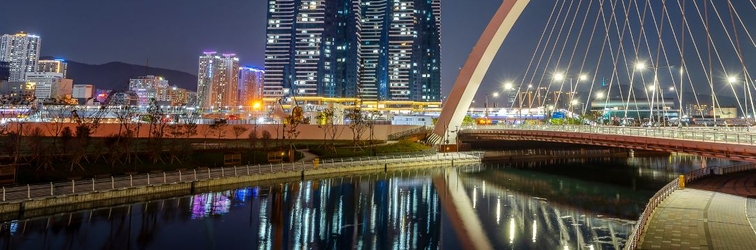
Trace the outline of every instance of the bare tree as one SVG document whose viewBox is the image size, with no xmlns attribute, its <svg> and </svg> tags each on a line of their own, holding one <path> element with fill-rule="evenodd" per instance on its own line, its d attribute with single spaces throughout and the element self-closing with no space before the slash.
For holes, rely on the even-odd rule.
<svg viewBox="0 0 756 250">
<path fill-rule="evenodd" d="M 49 120 L 44 125 L 48 133 L 53 139 L 52 148 L 53 152 L 58 152 L 58 137 L 60 137 L 62 131 L 65 126 L 65 122 L 70 121 L 72 107 L 67 105 L 55 105 L 51 106 L 47 106 L 46 109 Z"/>
<path fill-rule="evenodd" d="M 210 126 L 209 124 L 209 128 L 212 132 L 212 134 L 216 135 L 218 139 L 220 139 L 225 136 L 226 132 L 226 128 L 228 125 L 227 121 L 224 119 L 219 119 L 214 121 Z"/>
<path fill-rule="evenodd" d="M 149 126 L 148 153 L 154 164 L 159 161 L 165 163 L 162 158 L 162 156 L 164 149 L 164 141 L 163 139 L 166 133 L 167 122 L 166 115 L 165 111 L 158 105 L 155 99 L 152 99 L 148 108 L 147 113 L 149 121 Z"/>
<path fill-rule="evenodd" d="M 262 140 L 261 139 L 263 149 L 268 150 L 269 148 L 269 144 L 272 137 L 270 132 L 266 130 L 263 130 L 261 138 Z"/>
<path fill-rule="evenodd" d="M 238 141 L 239 136 L 249 130 L 246 126 L 240 125 L 235 125 L 231 127 L 233 128 L 232 129 L 235 137 Z"/>
<path fill-rule="evenodd" d="M 362 149 L 360 146 L 362 135 L 368 127 L 369 125 L 367 121 L 365 113 L 360 110 L 362 109 L 353 109 L 347 111 L 347 117 L 350 121 L 348 126 L 352 132 L 353 136 L 353 145 L 357 147 L 358 149 Z"/>
<path fill-rule="evenodd" d="M 335 117 L 336 109 L 334 108 L 326 108 L 320 112 L 316 117 L 318 121 L 318 127 L 322 129 L 324 138 L 323 143 L 325 149 L 334 152 L 336 151 L 335 144 L 335 138 L 339 135 L 340 127 L 336 123 L 336 115 Z"/>
</svg>

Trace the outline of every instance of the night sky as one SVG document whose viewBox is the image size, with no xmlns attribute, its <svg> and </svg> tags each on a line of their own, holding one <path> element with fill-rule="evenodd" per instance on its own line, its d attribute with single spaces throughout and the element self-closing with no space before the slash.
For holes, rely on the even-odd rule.
<svg viewBox="0 0 756 250">
<path fill-rule="evenodd" d="M 143 65 L 149 59 L 150 66 L 174 69 L 196 74 L 198 57 L 204 50 L 216 50 L 222 53 L 231 52 L 238 54 L 243 64 L 249 66 L 263 67 L 266 13 L 266 0 L 137 0 L 119 1 L 85 0 L 66 1 L 56 0 L 2 0 L 0 7 L 5 10 L 0 17 L 0 33 L 14 33 L 22 30 L 42 36 L 42 55 L 63 58 L 84 63 L 95 64 L 117 61 Z M 442 0 L 442 68 L 443 96 L 447 94 L 467 56 L 490 19 L 501 4 L 501 0 Z M 538 39 L 546 24 L 549 14 L 557 0 L 533 0 L 516 25 L 493 64 L 478 95 L 500 90 L 502 82 L 513 80 L 519 83 L 535 50 Z M 600 72 L 599 78 L 612 72 Z M 590 14 L 590 23 L 596 14 Z"/>
</svg>

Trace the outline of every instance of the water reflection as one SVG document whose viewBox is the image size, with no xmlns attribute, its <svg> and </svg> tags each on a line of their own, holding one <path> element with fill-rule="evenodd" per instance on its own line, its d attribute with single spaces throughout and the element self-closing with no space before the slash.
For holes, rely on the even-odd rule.
<svg viewBox="0 0 756 250">
<path fill-rule="evenodd" d="M 291 249 L 342 249 L 346 248 L 373 249 L 396 248 L 400 249 L 439 248 L 440 217 L 437 195 L 431 184 L 430 173 L 408 177 L 406 172 L 376 176 L 361 176 L 292 183 L 200 194 L 192 196 L 103 209 L 92 210 L 19 221 L 4 222 L 0 231 L 0 240 L 5 248 L 39 249 L 158 249 L 182 247 L 190 249 L 224 248 Z"/>
<path fill-rule="evenodd" d="M 337 178 L 251 187 L 79 212 L 2 223 L 0 227 L 0 245 L 4 249 L 230 249 L 242 248 L 273 249 L 397 249 L 458 248 L 450 212 L 441 204 L 443 192 L 433 186 L 434 177 L 445 176 L 439 171 L 402 173 Z M 679 173 L 701 166 L 698 158 L 636 158 L 621 160 L 581 160 L 575 163 L 563 162 L 518 169 L 496 164 L 460 171 L 459 180 L 448 180 L 447 188 L 460 188 L 469 198 L 468 202 L 494 249 L 553 249 L 557 248 L 610 249 L 621 248 L 635 218 L 653 192 Z"/>
</svg>

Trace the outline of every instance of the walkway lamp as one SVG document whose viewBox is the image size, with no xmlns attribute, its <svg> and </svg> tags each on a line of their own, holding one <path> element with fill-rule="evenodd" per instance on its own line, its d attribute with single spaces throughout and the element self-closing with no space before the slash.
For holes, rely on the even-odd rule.
<svg viewBox="0 0 756 250">
<path fill-rule="evenodd" d="M 751 96 L 750 89 L 747 82 L 744 82 L 743 86 L 744 92 L 743 91 L 744 97 L 743 106 L 745 106 L 744 109 L 744 117 L 747 122 L 749 118 L 750 118 L 748 106 L 748 100 L 751 100 Z M 730 85 L 736 84 L 739 81 L 737 77 L 731 76 L 727 78 Z"/>
<path fill-rule="evenodd" d="M 659 66 L 653 66 L 648 67 L 654 70 L 654 73 L 652 87 L 653 87 L 651 99 L 649 118 L 650 122 L 653 118 L 653 106 L 656 105 L 658 110 L 658 102 L 657 98 L 660 98 L 662 103 L 664 100 L 663 94 L 658 84 L 658 77 L 657 73 L 658 69 L 662 68 L 666 68 L 673 69 L 675 65 Z M 669 91 L 677 91 L 678 103 L 678 127 L 682 126 L 683 107 L 682 100 L 683 96 L 682 91 L 682 80 L 683 70 L 681 67 L 680 72 L 680 88 L 678 89 L 673 86 L 669 88 Z M 637 62 L 635 65 L 635 69 L 638 71 L 642 71 L 647 68 L 644 62 Z M 657 110 L 657 123 L 661 120 L 659 112 Z M 659 88 L 658 91 L 655 89 Z"/>
<path fill-rule="evenodd" d="M 572 103 L 575 97 L 576 86 L 575 86 L 578 82 L 583 81 L 588 81 L 588 76 L 584 74 L 578 74 L 575 78 L 569 77 L 563 73 L 556 73 L 553 77 L 554 81 L 561 82 L 568 79 L 570 88 L 569 90 L 567 106 L 568 106 L 570 112 L 573 112 L 573 107 Z M 559 96 L 556 97 L 558 98 L 554 101 L 558 108 L 558 103 Z M 561 87 L 560 90 L 561 92 Z"/>
</svg>

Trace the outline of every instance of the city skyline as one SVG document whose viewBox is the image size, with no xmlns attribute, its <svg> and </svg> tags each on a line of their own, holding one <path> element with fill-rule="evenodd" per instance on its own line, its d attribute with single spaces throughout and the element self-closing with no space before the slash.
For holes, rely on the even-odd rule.
<svg viewBox="0 0 756 250">
<path fill-rule="evenodd" d="M 242 59 L 241 64 L 263 68 L 267 3 L 263 1 L 240 1 L 220 2 L 211 6 L 204 1 L 186 1 L 181 8 L 175 8 L 173 2 L 165 0 L 146 2 L 124 2 L 105 4 L 90 0 L 65 3 L 61 2 L 44 3 L 51 8 L 41 10 L 40 16 L 55 16 L 51 14 L 64 9 L 71 16 L 51 23 L 42 18 L 19 22 L 22 13 L 10 13 L 0 17 L 0 23 L 13 24 L 0 27 L 0 33 L 14 33 L 22 30 L 43 36 L 47 42 L 43 47 L 42 55 L 64 58 L 69 60 L 93 64 L 98 64 L 116 61 L 144 65 L 149 60 L 149 66 L 173 69 L 196 74 L 196 51 L 212 50 L 234 52 Z M 441 1 L 442 23 L 442 96 L 446 96 L 456 76 L 457 69 L 462 66 L 476 40 L 501 1 L 486 1 L 472 5 L 459 1 Z M 543 26 L 545 20 L 537 15 L 523 16 L 523 25 L 515 28 L 518 33 L 527 33 L 535 27 Z M 43 0 L 18 1 L 11 0 L 3 5 L 18 9 L 30 8 Z M 194 15 L 200 12 L 227 16 L 226 20 L 214 19 L 195 20 Z M 160 14 L 137 18 L 129 13 L 144 9 L 151 9 Z M 542 13 L 544 6 L 548 9 L 550 3 L 532 3 L 529 13 Z M 532 41 L 511 41 L 511 47 L 532 46 Z M 162 39 L 140 39 L 143 37 L 159 37 Z M 519 49 L 507 49 L 506 55 Z M 496 78 L 507 79 L 502 76 L 492 76 Z M 115 29 L 111 27 L 124 27 L 124 29 Z"/>
<path fill-rule="evenodd" d="M 147 3 L 130 2 L 103 4 L 93 0 L 67 2 L 44 3 L 51 7 L 40 10 L 40 18 L 23 19 L 20 12 L 0 16 L 0 23 L 12 24 L 0 28 L 0 33 L 15 33 L 22 30 L 45 37 L 46 42 L 41 55 L 94 64 L 100 64 L 115 61 L 172 69 L 196 74 L 196 52 L 210 50 L 234 52 L 242 58 L 241 64 L 263 68 L 267 2 L 237 1 L 212 4 L 197 0 L 188 0 L 178 9 L 169 0 L 158 0 Z M 550 12 L 565 4 L 561 0 L 533 2 L 528 6 L 494 60 L 492 66 L 476 96 L 479 101 L 485 93 L 502 92 L 502 83 L 513 82 L 516 88 L 521 87 L 520 81 L 533 79 L 528 72 L 528 62 L 539 43 L 539 35 L 546 26 Z M 467 4 L 462 1 L 442 1 L 442 38 L 442 81 L 441 96 L 447 96 L 456 77 L 480 34 L 501 2 L 490 1 Z M 584 89 L 588 83 L 598 86 L 604 79 L 611 83 L 613 71 L 604 69 L 594 70 L 592 66 L 580 73 L 575 64 L 568 71 L 565 60 L 558 66 L 552 65 L 536 69 L 546 77 L 540 80 L 549 84 L 551 76 L 559 71 L 572 75 L 587 73 L 593 80 L 582 84 Z M 729 70 L 717 69 L 713 80 L 717 85 L 713 91 L 731 95 L 725 74 L 737 70 L 735 58 L 729 58 L 726 63 L 733 64 Z M 28 9 L 45 0 L 11 0 L 3 5 L 16 9 Z M 703 76 L 700 68 L 688 72 L 698 73 L 693 84 L 703 89 L 708 89 L 707 77 Z M 680 59 L 672 57 L 670 62 L 652 63 L 651 67 L 680 67 Z M 151 9 L 160 14 L 140 18 L 127 14 L 144 9 Z M 637 58 L 624 58 L 625 63 L 633 63 L 637 60 L 652 60 L 653 54 L 642 52 Z M 226 19 L 195 19 L 197 13 L 224 15 Z M 54 12 L 66 10 L 70 17 L 51 21 L 43 17 L 55 17 Z M 691 36 L 701 36 L 702 30 L 699 22 L 697 27 L 690 28 Z M 720 26 L 711 32 L 718 38 L 727 38 Z M 743 21 L 750 24 L 756 16 L 743 15 Z M 668 31 L 668 36 L 661 38 L 666 42 L 675 43 Z M 596 15 L 595 10 L 586 13 L 584 4 L 581 13 Z M 732 2 L 737 7 L 751 7 L 738 2 Z M 670 80 L 668 76 L 659 80 L 666 85 Z M 672 13 L 670 18 L 679 19 L 679 13 Z M 659 8 L 661 4 L 652 2 L 651 8 Z M 594 42 L 593 47 L 601 47 L 601 42 Z M 637 18 L 630 15 L 631 22 L 637 22 Z M 144 37 L 157 37 L 160 39 L 141 39 Z M 692 63 L 687 67 L 699 66 Z M 111 27 L 125 27 L 116 30 Z"/>
</svg>

